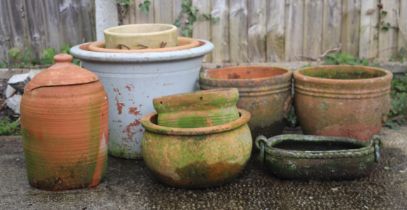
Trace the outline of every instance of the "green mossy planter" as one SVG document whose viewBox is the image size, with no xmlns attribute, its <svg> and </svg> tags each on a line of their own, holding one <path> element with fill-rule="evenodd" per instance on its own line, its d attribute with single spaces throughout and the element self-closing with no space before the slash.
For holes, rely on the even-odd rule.
<svg viewBox="0 0 407 210">
<path fill-rule="evenodd" d="M 169 127 L 184 128 L 193 128 L 206 127 L 225 124 L 239 118 L 239 113 L 236 105 L 239 98 L 239 93 L 237 89 L 233 88 L 229 89 L 218 89 L 181 94 L 166 96 L 153 99 L 153 104 L 158 114 L 158 125 Z"/>
<path fill-rule="evenodd" d="M 227 183 L 237 176 L 244 168 L 251 155 L 252 145 L 252 139 L 250 130 L 247 123 L 250 119 L 250 113 L 239 109 L 240 115 L 238 119 L 226 124 L 216 126 L 200 128 L 175 128 L 160 126 L 156 124 L 157 116 L 154 112 L 142 118 L 142 124 L 145 129 L 145 133 L 142 142 L 142 150 L 143 158 L 147 166 L 158 180 L 166 184 L 177 187 L 192 188 L 209 187 Z"/>
<path fill-rule="evenodd" d="M 263 136 L 259 136 L 256 140 L 256 146 L 260 151 L 258 156 L 258 160 L 268 172 L 280 178 L 287 179 L 308 179 L 327 180 L 352 179 L 362 177 L 368 175 L 375 166 L 379 159 L 380 155 L 380 138 L 374 137 L 370 142 L 362 142 L 355 139 L 340 137 L 332 137 L 320 136 L 287 134 L 273 137 L 268 139 Z"/>
</svg>

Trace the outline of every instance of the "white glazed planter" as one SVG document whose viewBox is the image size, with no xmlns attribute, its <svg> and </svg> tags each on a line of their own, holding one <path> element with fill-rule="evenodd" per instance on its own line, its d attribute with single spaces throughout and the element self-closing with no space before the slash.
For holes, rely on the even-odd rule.
<svg viewBox="0 0 407 210">
<path fill-rule="evenodd" d="M 71 54 L 80 59 L 83 67 L 96 73 L 102 82 L 108 95 L 109 103 L 109 153 L 113 156 L 132 159 L 141 158 L 141 141 L 144 131 L 139 120 L 145 115 L 154 111 L 152 100 L 157 97 L 187 92 L 191 92 L 197 89 L 197 83 L 203 56 L 208 53 L 213 49 L 213 45 L 207 41 L 202 41 L 204 44 L 198 47 L 184 50 L 165 52 L 143 53 L 112 53 L 94 52 L 81 49 L 79 44 L 71 49 Z"/>
</svg>

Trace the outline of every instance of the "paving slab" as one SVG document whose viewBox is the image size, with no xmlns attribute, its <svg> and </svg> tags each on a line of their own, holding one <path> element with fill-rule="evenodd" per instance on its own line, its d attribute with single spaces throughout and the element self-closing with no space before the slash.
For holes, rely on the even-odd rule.
<svg viewBox="0 0 407 210">
<path fill-rule="evenodd" d="M 74 190 L 61 192 L 51 192 L 34 189 L 28 185 L 25 168 L 21 137 L 0 137 L 0 209 L 348 209 L 407 209 L 407 125 L 397 130 L 392 130 L 384 128 L 381 134 L 383 142 L 382 158 L 378 166 L 369 177 L 351 181 L 302 181 L 280 180 L 262 171 L 251 162 L 247 168 L 238 179 L 228 184 L 219 187 L 197 190 L 178 189 L 165 186 L 152 179 L 143 161 L 127 160 L 109 157 L 109 165 L 106 178 L 99 186 L 93 189 Z"/>
</svg>

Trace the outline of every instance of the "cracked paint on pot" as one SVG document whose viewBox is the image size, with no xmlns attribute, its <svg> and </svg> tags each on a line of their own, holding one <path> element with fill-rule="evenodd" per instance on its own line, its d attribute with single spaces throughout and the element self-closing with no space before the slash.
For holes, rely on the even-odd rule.
<svg viewBox="0 0 407 210">
<path fill-rule="evenodd" d="M 66 55 L 57 55 L 55 58 L 56 64 L 38 74 L 26 87 L 21 104 L 21 121 L 25 158 L 28 178 L 30 185 L 40 189 L 53 190 L 62 190 L 91 187 L 97 186 L 104 176 L 107 164 L 108 124 L 108 103 L 106 94 L 102 85 L 95 74 L 70 63 L 72 56 Z"/>
<path fill-rule="evenodd" d="M 355 138 L 362 141 L 366 141 L 379 132 L 382 126 L 382 121 L 387 120 L 387 115 L 390 109 L 390 96 L 392 73 L 386 70 L 378 68 L 362 66 L 356 66 L 340 65 L 338 66 L 330 66 L 310 67 L 299 70 L 294 73 L 295 85 L 295 108 L 297 116 L 303 131 L 307 134 L 331 136 L 341 136 Z"/>
<path fill-rule="evenodd" d="M 109 99 L 109 154 L 117 157 L 133 159 L 141 158 L 141 140 L 143 136 L 143 130 L 140 122 L 142 116 L 154 111 L 152 99 L 161 96 L 195 91 L 203 56 L 212 50 L 213 46 L 210 42 L 204 41 L 199 41 L 203 44 L 193 48 L 175 51 L 159 52 L 131 53 L 117 53 L 93 52 L 88 49 L 89 44 L 84 44 L 76 46 L 71 49 L 71 53 L 76 57 L 80 59 L 83 66 L 97 74 L 105 87 Z"/>
</svg>

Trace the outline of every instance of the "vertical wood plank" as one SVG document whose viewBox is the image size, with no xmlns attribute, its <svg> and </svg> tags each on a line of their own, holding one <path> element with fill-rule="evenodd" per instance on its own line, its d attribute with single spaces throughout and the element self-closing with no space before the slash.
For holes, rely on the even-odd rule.
<svg viewBox="0 0 407 210">
<path fill-rule="evenodd" d="M 211 40 L 211 21 L 197 21 L 193 26 L 193 38 L 200 39 Z M 205 0 L 207 1 L 197 0 L 193 0 L 193 5 L 202 13 L 208 14 L 211 13 L 211 1 Z M 210 62 L 212 57 L 212 53 L 205 55 L 204 60 L 206 62 Z"/>
<path fill-rule="evenodd" d="M 81 27 L 80 18 L 80 5 L 78 1 L 66 0 L 64 0 L 58 3 L 58 10 L 60 14 L 60 24 L 64 26 L 61 31 L 64 39 L 64 42 L 67 43 L 73 44 L 77 42 L 78 36 L 82 36 L 83 32 L 83 28 Z"/>
<path fill-rule="evenodd" d="M 267 33 L 266 46 L 266 52 L 267 56 L 266 57 L 268 62 L 280 62 L 284 60 L 285 54 L 285 0 L 269 0 L 267 7 L 267 25 L 266 29 Z"/>
<path fill-rule="evenodd" d="M 229 15 L 230 26 L 229 30 L 230 36 L 230 40 L 229 44 L 230 46 L 230 59 L 232 63 L 244 63 L 248 62 L 248 54 L 247 50 L 248 46 L 248 35 L 247 20 L 248 16 L 247 5 L 247 0 L 235 0 L 230 2 L 230 17 Z"/>
<path fill-rule="evenodd" d="M 398 20 L 399 33 L 398 36 L 398 48 L 399 50 L 403 49 L 407 51 L 407 1 L 403 0 L 400 0 L 400 10 Z"/>
<path fill-rule="evenodd" d="M 80 27 L 82 28 L 83 32 L 82 36 L 79 36 L 80 40 L 81 41 L 85 42 L 86 41 L 91 41 L 96 40 L 96 35 L 95 8 L 95 1 L 93 0 L 80 0 L 79 3 L 80 23 L 81 21 Z M 79 44 L 76 40 L 76 44 Z"/>
<path fill-rule="evenodd" d="M 378 53 L 378 32 L 377 28 L 378 20 L 378 9 L 377 5 L 379 0 L 362 0 L 361 3 L 361 17 L 360 30 L 359 53 L 359 57 L 366 58 L 375 58 Z"/>
<path fill-rule="evenodd" d="M 169 0 L 163 0 L 165 1 L 159 0 L 154 2 L 154 15 L 155 23 L 159 23 L 174 24 L 172 23 L 173 13 L 173 1 Z"/>
<path fill-rule="evenodd" d="M 355 56 L 358 56 L 359 47 L 360 23 L 360 10 L 361 6 L 360 1 L 362 0 L 342 0 L 342 31 L 341 35 L 342 51 L 350 53 Z"/>
<path fill-rule="evenodd" d="M 228 0 L 212 0 L 212 11 L 211 13 L 212 17 L 219 19 L 217 22 L 211 25 L 212 29 L 211 31 L 212 41 L 215 46 L 212 55 L 212 61 L 218 63 L 229 62 L 229 19 Z"/>
<path fill-rule="evenodd" d="M 303 54 L 304 56 L 316 58 L 321 54 L 321 47 L 322 34 L 323 4 L 323 0 L 305 0 L 304 11 L 304 33 Z"/>
<path fill-rule="evenodd" d="M 46 20 L 45 1 L 36 2 L 30 0 L 26 0 L 25 5 L 26 3 L 26 9 L 29 33 L 31 38 L 30 40 L 30 44 L 34 52 L 40 52 L 35 54 L 34 56 L 37 60 L 41 55 L 40 55 L 44 48 L 47 48 L 48 44 L 48 35 L 46 25 Z"/>
<path fill-rule="evenodd" d="M 303 45 L 303 0 L 287 0 L 286 7 L 286 30 L 285 53 L 285 57 L 287 61 L 291 61 L 300 60 L 300 56 L 302 55 Z"/>
<path fill-rule="evenodd" d="M 7 6 L 7 2 L 2 2 L 0 5 L 0 62 L 7 62 L 7 52 L 11 45 L 10 44 L 11 37 L 9 25 L 10 21 L 9 20 L 9 11 Z"/>
<path fill-rule="evenodd" d="M 172 0 L 173 2 L 173 10 L 172 14 L 173 14 L 171 21 L 172 24 L 174 24 L 174 23 L 181 11 L 182 0 Z"/>
<path fill-rule="evenodd" d="M 46 7 L 46 12 L 47 10 L 46 17 L 47 22 L 46 24 L 47 28 L 48 40 L 48 46 L 52 47 L 58 50 L 59 50 L 61 46 L 64 39 L 63 36 L 60 36 L 63 26 L 60 20 L 60 15 L 58 7 L 59 3 L 63 0 L 59 0 L 51 1 L 53 0 L 48 0 L 45 5 Z"/>
<path fill-rule="evenodd" d="M 340 36 L 341 34 L 342 11 L 342 6 L 341 1 L 337 0 L 324 0 L 323 19 L 322 45 L 322 52 L 324 52 L 330 49 L 336 48 L 340 46 L 341 42 Z"/>
<path fill-rule="evenodd" d="M 380 22 L 379 27 L 380 25 L 379 34 L 379 59 L 382 61 L 386 61 L 392 57 L 397 51 L 397 43 L 398 39 L 397 36 L 397 32 L 395 28 L 397 25 L 397 21 L 399 9 L 399 1 L 392 1 L 386 0 L 388 1 L 382 1 L 383 11 L 387 12 L 386 16 L 381 16 Z M 383 25 L 389 24 L 390 27 L 386 30 L 384 30 Z"/>
<path fill-rule="evenodd" d="M 135 0 L 134 6 L 135 22 L 136 23 L 154 23 L 155 21 L 155 5 L 158 0 L 150 0 L 151 2 L 149 11 L 147 14 L 139 9 L 138 6 L 140 4 L 144 2 L 144 0 Z"/>
<path fill-rule="evenodd" d="M 26 17 L 26 9 L 24 0 L 6 0 L 9 12 L 10 29 L 11 37 L 11 42 L 13 47 L 16 47 L 21 49 L 25 46 L 27 46 L 28 47 L 24 50 L 30 50 L 29 39 L 28 23 Z"/>
<path fill-rule="evenodd" d="M 259 0 L 255 1 L 248 1 L 248 12 L 249 16 L 248 21 L 248 51 L 250 62 L 265 62 L 266 58 L 266 0 Z"/>
</svg>

